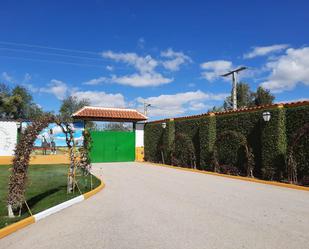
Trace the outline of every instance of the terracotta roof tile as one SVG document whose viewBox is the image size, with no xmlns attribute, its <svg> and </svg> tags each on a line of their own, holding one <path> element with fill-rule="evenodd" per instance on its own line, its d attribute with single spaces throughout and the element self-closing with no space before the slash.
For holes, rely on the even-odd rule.
<svg viewBox="0 0 309 249">
<path fill-rule="evenodd" d="M 174 120 L 182 120 L 200 118 L 206 116 L 208 116 L 212 114 L 217 115 L 221 115 L 237 113 L 250 112 L 266 109 L 277 108 L 275 107 L 282 106 L 287 107 L 300 106 L 309 105 L 309 100 L 303 100 L 305 101 L 288 102 L 278 103 L 265 105 L 252 107 L 246 108 L 240 108 L 236 110 L 231 110 L 220 112 L 212 112 L 204 113 L 196 115 L 179 117 L 174 118 Z M 160 119 L 162 120 L 158 120 L 149 122 L 150 123 L 155 123 L 166 122 L 170 120 L 168 119 Z"/>
<path fill-rule="evenodd" d="M 136 110 L 132 109 L 116 108 L 108 108 L 98 107 L 86 106 L 81 109 L 73 114 L 73 118 L 78 119 L 98 120 L 105 121 L 142 121 L 147 120 L 147 117 L 141 113 Z"/>
</svg>

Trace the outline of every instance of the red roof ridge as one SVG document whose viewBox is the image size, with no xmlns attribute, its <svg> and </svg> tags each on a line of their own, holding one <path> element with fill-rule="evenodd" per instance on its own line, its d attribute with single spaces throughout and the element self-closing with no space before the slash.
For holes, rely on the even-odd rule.
<svg viewBox="0 0 309 249">
<path fill-rule="evenodd" d="M 309 105 L 309 98 L 308 100 L 304 100 L 291 102 L 281 102 L 272 104 L 268 104 L 259 106 L 247 107 L 240 108 L 236 110 L 229 110 L 218 112 L 214 112 L 210 111 L 206 113 L 201 113 L 201 114 L 186 116 L 172 118 L 175 120 L 181 120 L 185 119 L 198 118 L 206 116 L 215 115 L 220 115 L 236 113 L 248 112 L 258 110 L 270 108 L 273 108 L 281 106 L 285 107 L 294 106 L 298 106 Z M 147 123 L 154 123 L 165 122 L 171 120 L 168 118 L 164 119 L 162 119 L 158 120 L 150 121 Z"/>
<path fill-rule="evenodd" d="M 143 115 L 143 114 L 138 111 L 134 109 L 124 108 L 118 107 L 120 108 L 112 107 L 107 107 L 91 106 L 85 106 L 76 112 L 71 115 L 74 116 L 78 115 L 78 113 L 79 113 L 85 109 L 89 109 L 104 110 L 108 110 L 123 111 L 127 111 L 138 112 Z"/>
<path fill-rule="evenodd" d="M 110 119 L 127 120 L 141 120 L 139 121 L 147 120 L 147 118 L 145 115 L 134 109 L 121 108 L 109 107 L 89 106 L 85 106 L 73 114 L 72 113 L 72 117 L 77 118 L 82 117 L 84 118 L 106 120 Z"/>
</svg>

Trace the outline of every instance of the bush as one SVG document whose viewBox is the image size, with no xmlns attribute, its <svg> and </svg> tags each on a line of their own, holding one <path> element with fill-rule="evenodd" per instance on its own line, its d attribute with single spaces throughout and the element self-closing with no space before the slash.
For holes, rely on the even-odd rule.
<svg viewBox="0 0 309 249">
<path fill-rule="evenodd" d="M 171 161 L 172 165 L 186 167 L 192 168 L 196 168 L 196 162 L 195 149 L 192 141 L 189 137 L 188 135 L 180 133 L 179 133 L 177 134 L 176 134 L 172 152 L 171 157 Z"/>
<path fill-rule="evenodd" d="M 269 122 L 263 122 L 262 129 L 262 178 L 269 180 L 283 180 L 285 173 L 286 140 L 285 119 L 285 112 L 284 108 L 276 108 L 268 111 L 271 113 L 271 118 Z"/>
<path fill-rule="evenodd" d="M 291 148 L 298 134 L 300 134 L 302 130 L 309 124 L 309 106 L 301 106 L 297 107 L 292 107 L 286 108 L 286 124 L 287 142 L 288 148 Z M 309 178 L 309 133 L 304 133 L 293 147 L 293 157 L 295 161 L 297 170 L 297 176 L 298 180 L 305 185 L 309 183 L 307 179 Z"/>
<path fill-rule="evenodd" d="M 262 111 L 258 111 L 246 112 L 241 113 L 237 113 L 222 115 L 216 115 L 216 129 L 217 135 L 222 133 L 226 131 L 234 131 L 242 135 L 246 138 L 248 146 L 252 149 L 252 152 L 254 156 L 254 165 L 255 165 L 253 174 L 258 177 L 262 176 L 261 175 L 261 164 L 262 166 L 261 157 L 261 152 L 262 148 L 261 141 L 261 128 L 263 120 L 262 119 Z"/>
<path fill-rule="evenodd" d="M 186 120 L 175 120 L 175 137 L 186 137 L 187 140 L 190 141 L 188 146 L 193 146 L 195 156 L 196 166 L 199 170 L 200 168 L 200 141 L 199 132 L 201 120 L 198 118 L 194 119 Z"/>
<path fill-rule="evenodd" d="M 161 150 L 163 142 L 163 129 L 161 123 L 147 123 L 144 128 L 144 147 L 145 159 L 146 161 L 155 162 L 160 162 L 162 161 L 161 154 Z"/>
<path fill-rule="evenodd" d="M 148 123 L 145 127 L 145 154 L 146 160 L 157 162 L 162 161 L 161 150 L 163 152 L 166 163 L 173 163 L 179 165 L 191 166 L 191 152 L 194 151 L 197 169 L 205 170 L 215 170 L 214 164 L 219 171 L 231 174 L 244 174 L 254 176 L 265 179 L 285 181 L 289 178 L 286 163 L 287 151 L 293 143 L 296 132 L 309 123 L 309 106 L 306 102 L 303 106 L 296 107 L 288 104 L 285 107 L 274 105 L 264 109 L 254 109 L 250 111 L 245 111 L 221 113 L 214 115 L 208 114 L 197 116 L 190 118 L 178 118 L 175 120 L 166 121 L 168 127 L 163 131 L 161 123 Z M 309 145 L 308 132 L 298 140 L 293 150 L 293 158 L 289 158 L 290 163 L 295 161 L 297 167 L 297 173 L 299 181 L 304 184 L 309 178 Z M 214 156 L 214 151 L 216 139 L 227 132 L 233 132 L 239 134 L 236 136 L 228 135 L 217 146 L 217 160 Z M 267 111 L 271 113 L 271 118 L 269 122 L 265 122 L 262 117 L 263 111 Z M 246 142 L 246 146 L 241 145 L 244 139 Z M 191 151 L 188 155 L 186 151 Z M 171 157 L 172 153 L 174 158 Z"/>
<path fill-rule="evenodd" d="M 202 118 L 201 117 L 199 133 L 200 141 L 200 168 L 204 170 L 211 170 L 212 168 L 212 159 L 214 146 L 216 138 L 216 117 L 214 116 L 207 116 Z"/>
<path fill-rule="evenodd" d="M 215 143 L 213 159 L 214 161 L 214 170 L 222 173 L 235 174 L 240 174 L 253 177 L 254 161 L 254 157 L 251 150 L 247 145 L 247 141 L 245 136 L 238 132 L 232 131 L 225 131 L 219 134 Z"/>
</svg>

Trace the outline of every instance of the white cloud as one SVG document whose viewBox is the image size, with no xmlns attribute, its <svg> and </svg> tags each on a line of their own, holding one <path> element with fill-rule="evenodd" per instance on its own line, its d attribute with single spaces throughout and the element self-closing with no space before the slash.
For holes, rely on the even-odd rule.
<svg viewBox="0 0 309 249">
<path fill-rule="evenodd" d="M 151 104 L 148 115 L 153 117 L 158 116 L 171 117 L 183 114 L 190 110 L 197 111 L 207 111 L 206 108 L 209 107 L 205 102 L 208 101 L 217 101 L 217 100 L 221 101 L 230 94 L 220 93 L 221 94 L 206 93 L 199 90 L 197 91 L 193 91 L 168 95 L 162 95 L 154 97 L 144 98 L 140 97 L 136 99 L 139 104 L 140 102 L 139 109 L 143 108 L 142 104 L 145 102 Z"/>
<path fill-rule="evenodd" d="M 34 93 L 36 93 L 40 91 L 41 89 L 37 87 L 32 84 L 26 83 L 22 84 L 30 91 Z"/>
<path fill-rule="evenodd" d="M 105 91 L 77 91 L 73 93 L 72 92 L 72 96 L 76 96 L 79 100 L 83 99 L 87 99 L 92 103 L 90 104 L 94 106 L 111 107 L 125 107 L 126 105 L 125 100 L 123 95 L 119 93 L 114 94 L 108 93 L 103 92 Z"/>
<path fill-rule="evenodd" d="M 2 76 L 3 80 L 4 80 L 9 83 L 14 83 L 15 82 L 14 78 L 7 73 L 8 72 L 3 72 L 1 76 Z"/>
<path fill-rule="evenodd" d="M 132 86 L 137 87 L 158 86 L 163 84 L 167 84 L 173 81 L 173 79 L 171 78 L 166 78 L 161 75 L 162 74 L 156 73 L 146 73 L 142 74 L 135 74 L 123 76 L 117 77 L 119 76 L 112 76 L 111 81 L 119 84 Z"/>
<path fill-rule="evenodd" d="M 50 93 L 56 96 L 59 100 L 63 100 L 68 94 L 69 93 L 69 89 L 66 83 L 62 81 L 54 79 L 53 78 L 50 82 L 50 84 L 48 84 L 46 88 L 42 88 L 41 87 L 40 92 Z"/>
<path fill-rule="evenodd" d="M 24 78 L 22 82 L 25 83 L 23 84 L 29 83 L 32 78 L 32 76 L 28 73 L 27 72 L 24 76 Z"/>
<path fill-rule="evenodd" d="M 143 49 L 144 49 L 145 45 L 145 40 L 142 36 L 140 39 L 139 37 L 137 44 L 138 48 Z"/>
<path fill-rule="evenodd" d="M 193 111 L 206 110 L 206 108 L 210 107 L 205 104 L 201 102 L 192 102 L 189 107 L 189 109 Z"/>
<path fill-rule="evenodd" d="M 114 69 L 113 66 L 109 65 L 107 65 L 106 68 L 106 70 L 111 71 L 115 70 Z"/>
<path fill-rule="evenodd" d="M 139 56 L 135 53 L 116 53 L 111 51 L 107 51 L 102 53 L 102 56 L 105 58 L 111 59 L 117 62 L 122 62 L 135 67 L 141 74 L 146 73 L 152 73 L 159 63 L 149 55 L 148 55 L 144 57 Z"/>
<path fill-rule="evenodd" d="M 145 57 L 139 56 L 135 53 L 116 53 L 111 51 L 107 51 L 102 53 L 102 57 L 111 59 L 117 62 L 122 62 L 134 67 L 138 72 L 130 75 L 119 76 L 113 75 L 110 81 L 118 84 L 127 85 L 135 87 L 156 86 L 169 83 L 174 80 L 171 78 L 167 78 L 162 75 L 155 70 L 159 63 L 157 60 L 153 59 L 150 55 L 146 55 Z"/>
<path fill-rule="evenodd" d="M 204 71 L 203 73 L 202 71 L 202 77 L 210 81 L 212 81 L 219 77 L 223 74 L 232 69 L 233 65 L 232 66 L 232 62 L 224 60 L 213 60 L 215 61 L 210 61 L 202 63 L 200 66 Z"/>
<path fill-rule="evenodd" d="M 287 49 L 286 54 L 281 56 L 275 61 L 270 61 L 266 64 L 266 68 L 271 71 L 271 73 L 266 81 L 260 85 L 275 92 L 280 92 L 288 90 L 295 88 L 297 84 L 302 83 L 309 86 L 309 47 L 303 47 L 305 48 L 293 49 L 294 48 Z"/>
<path fill-rule="evenodd" d="M 179 70 L 181 65 L 183 64 L 192 62 L 192 59 L 188 56 L 186 55 L 182 52 L 177 52 L 170 48 L 165 51 L 162 51 L 161 53 L 161 57 L 167 58 L 170 60 L 162 61 L 162 63 L 163 67 L 171 71 L 177 71 Z"/>
<path fill-rule="evenodd" d="M 244 54 L 243 58 L 244 57 L 246 59 L 255 58 L 253 57 L 263 56 L 267 55 L 271 53 L 279 52 L 287 48 L 288 48 L 289 45 L 287 44 L 275 44 L 277 45 L 265 46 L 261 46 L 253 47 L 252 51 L 248 53 Z"/>
<path fill-rule="evenodd" d="M 92 79 L 88 81 L 83 83 L 83 84 L 88 85 L 97 85 L 103 83 L 111 81 L 107 78 L 105 77 L 100 77 L 98 78 Z"/>
</svg>

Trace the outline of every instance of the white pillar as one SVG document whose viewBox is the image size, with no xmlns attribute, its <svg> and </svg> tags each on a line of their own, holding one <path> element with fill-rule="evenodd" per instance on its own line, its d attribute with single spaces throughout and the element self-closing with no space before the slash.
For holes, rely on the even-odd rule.
<svg viewBox="0 0 309 249">
<path fill-rule="evenodd" d="M 136 149 L 138 147 L 143 147 L 144 145 L 144 125 L 146 124 L 142 123 L 136 123 L 136 127 L 135 134 L 136 138 L 135 141 L 135 145 Z"/>
</svg>

